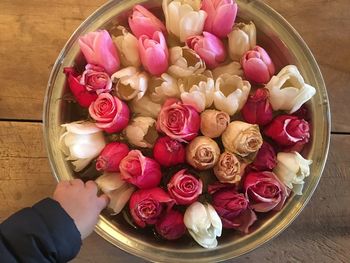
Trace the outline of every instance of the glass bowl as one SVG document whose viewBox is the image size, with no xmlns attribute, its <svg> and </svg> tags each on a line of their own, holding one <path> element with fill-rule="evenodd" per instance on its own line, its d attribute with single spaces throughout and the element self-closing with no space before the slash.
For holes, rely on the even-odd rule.
<svg viewBox="0 0 350 263">
<path fill-rule="evenodd" d="M 298 67 L 306 82 L 317 88 L 317 93 L 308 104 L 312 119 L 312 140 L 303 152 L 304 157 L 314 160 L 311 166 L 311 174 L 304 185 L 304 194 L 300 196 L 292 195 L 280 212 L 269 214 L 255 223 L 250 234 L 244 235 L 234 231 L 224 231 L 223 236 L 219 238 L 219 245 L 214 249 L 205 249 L 196 244 L 191 238 L 184 238 L 177 242 L 160 240 L 131 227 L 121 216 L 111 217 L 105 212 L 101 215 L 95 230 L 98 234 L 114 245 L 130 253 L 148 260 L 159 262 L 211 262 L 220 261 L 236 257 L 253 250 L 282 232 L 298 215 L 311 197 L 321 177 L 327 156 L 330 136 L 330 114 L 327 94 L 324 82 L 319 68 L 312 54 L 306 44 L 290 24 L 275 11 L 260 1 L 246 0 L 237 0 L 239 7 L 238 20 L 246 21 L 253 20 L 257 27 L 258 43 L 266 49 L 271 56 L 276 66 L 277 72 L 285 65 L 293 64 Z M 155 11 L 160 10 L 161 1 L 153 0 L 149 1 L 126 0 L 122 1 L 110 1 L 100 8 L 81 24 L 71 37 L 59 55 L 51 73 L 46 94 L 43 117 L 44 121 L 44 134 L 52 170 L 57 180 L 67 180 L 73 178 L 72 168 L 59 148 L 59 138 L 62 133 L 61 124 L 77 120 L 83 116 L 72 103 L 68 102 L 64 97 L 68 90 L 63 68 L 74 65 L 82 65 L 83 59 L 79 51 L 78 38 L 83 34 L 102 28 L 110 29 L 116 24 L 125 22 L 132 6 L 141 3 Z"/>
</svg>

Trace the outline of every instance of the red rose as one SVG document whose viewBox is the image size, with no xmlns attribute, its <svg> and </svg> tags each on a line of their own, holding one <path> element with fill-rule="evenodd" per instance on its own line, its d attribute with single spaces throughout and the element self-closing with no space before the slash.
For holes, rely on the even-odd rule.
<svg viewBox="0 0 350 263">
<path fill-rule="evenodd" d="M 156 161 L 162 165 L 166 167 L 168 167 L 173 166 L 177 164 L 184 163 L 185 161 L 186 152 L 185 147 L 182 143 L 167 136 L 163 136 L 165 137 L 158 138 L 158 139 L 155 144 L 153 150 L 153 155 Z"/>
<path fill-rule="evenodd" d="M 242 109 L 242 114 L 244 118 L 248 123 L 261 125 L 265 125 L 269 123 L 272 119 L 273 117 L 273 112 L 271 104 L 269 102 L 268 98 L 269 94 L 268 90 L 264 88 L 261 88 L 256 90 L 254 94 L 250 95 L 246 103 Z"/>
<path fill-rule="evenodd" d="M 310 136 L 310 132 L 309 123 L 302 119 L 300 119 L 296 116 L 288 115 L 280 115 L 275 118 L 264 130 L 265 135 L 271 138 L 281 146 L 292 146 L 296 144 L 306 144 L 309 140 Z"/>
<path fill-rule="evenodd" d="M 177 99 L 168 99 L 164 104 L 158 116 L 157 125 L 157 129 L 165 134 L 171 138 L 183 142 L 187 142 L 191 140 L 197 136 L 199 131 L 200 125 L 200 117 L 197 111 L 193 107 L 189 105 L 185 105 Z"/>
<path fill-rule="evenodd" d="M 196 178 L 192 174 L 187 173 L 186 168 L 176 173 L 171 179 L 167 186 L 169 194 L 176 202 L 177 204 L 182 205 L 187 205 L 191 204 L 197 200 L 199 195 L 202 193 L 202 181 Z"/>
<path fill-rule="evenodd" d="M 112 88 L 112 81 L 109 76 L 105 71 L 104 68 L 97 66 L 89 64 L 87 64 L 83 73 L 81 77 L 80 82 L 82 85 L 85 85 L 87 91 L 94 92 L 98 95 L 98 94 L 106 92 L 110 92 Z"/>
<path fill-rule="evenodd" d="M 162 175 L 161 171 L 160 166 L 156 161 L 150 158 L 143 156 L 139 150 L 131 150 L 125 158 L 121 160 L 119 168 L 120 168 L 121 176 L 122 179 L 142 189 L 151 188 L 158 186 L 160 182 Z"/>
<path fill-rule="evenodd" d="M 163 211 L 169 209 L 173 206 L 174 202 L 167 193 L 160 188 L 153 188 L 151 189 L 145 189 L 139 190 L 133 193 L 130 199 L 129 203 L 129 207 L 131 215 L 133 219 L 137 225 L 143 228 L 147 225 L 152 225 L 156 223 L 161 216 Z"/>
<path fill-rule="evenodd" d="M 119 172 L 119 165 L 122 159 L 128 154 L 129 150 L 129 148 L 126 144 L 117 142 L 113 142 L 108 144 L 107 144 L 98 157 L 96 163 L 96 168 L 98 171 L 115 172 Z"/>
<path fill-rule="evenodd" d="M 276 154 L 272 146 L 266 142 L 263 142 L 263 143 L 257 154 L 257 155 L 254 160 L 248 167 L 249 168 L 256 171 L 270 171 L 277 165 L 277 161 Z"/>
<path fill-rule="evenodd" d="M 214 193 L 212 198 L 213 198 L 212 204 L 215 209 L 220 217 L 224 228 L 234 229 L 239 230 L 245 233 L 248 233 L 250 227 L 257 219 L 256 215 L 249 206 L 248 201 L 243 194 L 237 192 L 231 188 L 226 188 Z"/>
<path fill-rule="evenodd" d="M 183 216 L 184 218 L 183 214 L 178 211 L 174 210 L 171 210 L 168 212 L 156 223 L 155 228 L 158 234 L 159 234 L 164 238 L 168 240 L 174 240 L 179 238 L 184 235 L 186 231 L 186 227 L 184 223 Z"/>
<path fill-rule="evenodd" d="M 96 101 L 92 102 L 89 108 L 89 112 L 91 117 L 96 121 L 96 126 L 101 129 L 109 133 L 119 132 L 125 128 L 128 125 L 130 114 L 128 106 L 122 101 L 118 98 L 108 93 L 101 93 L 98 97 Z"/>
<path fill-rule="evenodd" d="M 249 173 L 245 178 L 243 186 L 245 194 L 249 201 L 252 209 L 258 212 L 267 212 L 271 210 L 275 210 L 277 211 L 281 210 L 289 194 L 289 191 L 273 172 L 259 172 L 255 173 Z"/>
</svg>

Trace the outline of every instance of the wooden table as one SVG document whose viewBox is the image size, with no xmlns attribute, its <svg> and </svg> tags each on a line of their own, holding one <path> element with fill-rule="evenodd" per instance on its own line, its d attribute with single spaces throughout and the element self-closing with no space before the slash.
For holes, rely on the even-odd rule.
<svg viewBox="0 0 350 263">
<path fill-rule="evenodd" d="M 21 0 L 0 0 L 0 166 L 0 222 L 15 211 L 52 194 L 55 182 L 51 174 L 43 141 L 42 130 L 42 105 L 49 73 L 61 48 L 77 26 L 90 14 L 105 1 L 101 0 L 62 0 L 58 1 L 36 0 L 25 1 Z M 326 82 L 332 110 L 332 131 L 330 152 L 322 179 L 314 195 L 306 208 L 290 227 L 274 240 L 241 258 L 236 262 L 350 262 L 350 158 L 349 154 L 350 144 L 350 49 L 350 19 L 348 13 L 349 0 L 328 1 L 324 0 L 267 0 L 265 1 L 286 18 L 298 31 L 312 50 L 320 66 Z M 144 262 L 114 247 L 95 234 L 86 239 L 79 255 L 73 262 Z"/>
</svg>

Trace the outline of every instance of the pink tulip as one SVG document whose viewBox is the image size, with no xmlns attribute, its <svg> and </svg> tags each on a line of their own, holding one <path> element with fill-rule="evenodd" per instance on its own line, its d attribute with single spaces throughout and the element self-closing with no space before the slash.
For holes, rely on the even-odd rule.
<svg viewBox="0 0 350 263">
<path fill-rule="evenodd" d="M 161 171 L 160 166 L 156 161 L 150 158 L 146 157 L 138 150 L 133 150 L 128 153 L 128 155 L 120 162 L 120 166 L 119 166 L 121 174 L 121 178 L 125 181 L 130 183 L 142 189 L 150 188 L 158 186 L 161 180 L 162 175 Z"/>
<path fill-rule="evenodd" d="M 205 22 L 204 29 L 206 31 L 212 33 L 218 37 L 222 38 L 227 36 L 231 31 L 235 21 L 237 13 L 238 7 L 234 0 L 203 0 L 201 9 L 207 13 L 207 17 Z"/>
<path fill-rule="evenodd" d="M 171 210 L 168 212 L 156 223 L 155 228 L 158 234 L 159 234 L 164 238 L 168 240 L 173 240 L 178 239 L 185 234 L 186 230 L 186 226 L 185 226 L 183 218 L 183 214 L 180 212 L 175 210 Z"/>
<path fill-rule="evenodd" d="M 98 157 L 96 163 L 96 168 L 98 171 L 115 172 L 119 172 L 119 165 L 121 161 L 128 153 L 130 151 L 128 146 L 126 144 L 117 142 L 112 142 L 108 144 L 107 144 Z"/>
<path fill-rule="evenodd" d="M 139 52 L 141 59 L 142 64 L 147 71 L 153 75 L 157 75 L 158 76 L 167 71 L 168 67 L 168 57 L 169 55 L 167 46 L 166 41 L 162 32 L 158 31 L 153 34 L 152 38 L 145 35 L 142 35 L 139 39 Z"/>
<path fill-rule="evenodd" d="M 151 39 L 156 31 L 160 31 L 164 33 L 165 34 L 166 33 L 166 29 L 163 23 L 155 16 L 145 8 L 144 7 L 140 5 L 135 5 L 137 6 L 134 6 L 132 15 L 128 18 L 129 25 L 134 35 L 138 38 L 140 38 L 143 34 L 149 37 Z"/>
<path fill-rule="evenodd" d="M 99 30 L 101 31 L 91 32 L 79 38 L 79 43 L 81 50 L 84 55 L 86 60 L 87 60 L 88 64 L 92 64 L 100 66 L 104 68 L 109 75 L 113 74 L 115 72 L 119 69 L 120 65 L 120 61 L 118 56 L 118 52 L 114 44 L 108 31 L 104 30 Z"/>
<path fill-rule="evenodd" d="M 223 43 L 219 38 L 212 34 L 208 32 L 203 32 L 203 36 L 194 36 L 187 38 L 186 42 L 187 46 L 194 50 L 205 62 L 208 68 L 212 69 L 218 66 L 219 63 L 223 62 L 226 58 L 226 52 L 225 47 Z"/>
<path fill-rule="evenodd" d="M 153 149 L 153 155 L 156 161 L 162 165 L 166 167 L 168 167 L 183 163 L 185 162 L 185 157 L 186 153 L 185 146 L 180 142 L 167 136 L 165 136 L 157 139 Z"/>
<path fill-rule="evenodd" d="M 263 48 L 259 46 L 255 46 L 252 50 L 247 51 L 242 57 L 241 62 L 244 72 L 245 77 L 250 81 L 254 82 L 258 84 L 264 84 L 268 82 L 275 73 L 275 67 L 271 59 L 268 54 Z"/>
</svg>

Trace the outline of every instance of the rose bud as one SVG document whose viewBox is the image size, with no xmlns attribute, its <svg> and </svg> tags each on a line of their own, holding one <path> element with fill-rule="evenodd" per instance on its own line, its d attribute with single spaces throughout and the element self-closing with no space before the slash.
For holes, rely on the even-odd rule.
<svg viewBox="0 0 350 263">
<path fill-rule="evenodd" d="M 229 116 L 226 112 L 214 110 L 205 110 L 205 111 L 201 113 L 200 118 L 201 116 L 201 122 L 200 129 L 202 134 L 210 138 L 214 138 L 219 137 L 223 133 L 230 121 L 230 117 Z"/>
<path fill-rule="evenodd" d="M 222 141 L 224 146 L 227 151 L 234 153 L 242 157 L 247 157 L 248 159 L 252 159 L 260 148 L 263 142 L 262 136 L 261 136 L 258 125 L 254 125 L 239 121 L 232 121 L 228 126 L 222 135 Z"/>
<path fill-rule="evenodd" d="M 96 100 L 98 96 L 95 92 L 89 92 L 84 85 L 80 83 L 81 76 L 77 73 L 73 67 L 65 67 L 64 69 L 64 73 L 66 74 L 68 82 L 68 85 L 71 91 L 78 103 L 81 107 L 88 108 L 92 102 Z"/>
<path fill-rule="evenodd" d="M 224 45 L 222 41 L 214 35 L 208 32 L 203 32 L 203 36 L 192 36 L 187 38 L 186 42 L 187 46 L 194 50 L 205 62 L 208 68 L 212 69 L 218 66 L 219 63 L 225 61 L 226 57 L 226 50 Z"/>
<path fill-rule="evenodd" d="M 289 191 L 273 172 L 257 172 L 255 173 L 249 173 L 245 178 L 243 186 L 245 194 L 248 199 L 252 209 L 258 212 L 267 212 L 273 210 L 277 211 L 281 210 L 289 194 Z"/>
<path fill-rule="evenodd" d="M 98 171 L 115 172 L 119 172 L 119 165 L 122 159 L 127 155 L 129 151 L 129 147 L 126 144 L 117 142 L 112 142 L 108 144 L 107 144 L 98 157 L 96 163 L 96 168 Z"/>
<path fill-rule="evenodd" d="M 293 190 L 294 193 L 298 195 L 302 195 L 302 191 L 304 184 L 304 179 L 310 175 L 310 165 L 312 164 L 312 160 L 308 160 L 303 158 L 300 154 L 296 152 L 288 153 L 280 152 L 277 156 L 277 161 L 278 161 L 277 165 L 273 171 L 278 177 L 288 188 Z"/>
<path fill-rule="evenodd" d="M 269 143 L 265 142 L 264 141 L 256 156 L 253 162 L 249 166 L 250 169 L 257 171 L 270 171 L 275 167 L 277 163 L 276 154 L 273 148 Z"/>
<path fill-rule="evenodd" d="M 234 184 L 239 183 L 244 172 L 245 164 L 240 162 L 236 156 L 232 153 L 226 151 L 220 155 L 219 160 L 216 165 L 215 165 L 213 170 L 218 180 L 222 183 L 227 183 Z"/>
<path fill-rule="evenodd" d="M 164 238 L 168 240 L 174 240 L 178 239 L 184 235 L 186 231 L 186 227 L 183 219 L 184 217 L 182 213 L 178 211 L 174 210 L 171 210 L 168 212 L 156 223 L 155 228 L 158 234 L 159 234 Z"/>
<path fill-rule="evenodd" d="M 212 204 L 221 219 L 224 228 L 235 229 L 245 233 L 249 233 L 249 228 L 257 219 L 256 215 L 249 206 L 249 202 L 248 201 L 243 194 L 239 193 L 234 190 L 230 189 L 223 189 L 213 194 L 212 199 Z"/>
<path fill-rule="evenodd" d="M 237 12 L 238 7 L 234 0 L 203 0 L 202 3 L 201 10 L 203 10 L 207 13 L 207 17 L 204 26 L 204 30 L 214 34 L 215 35 L 220 38 L 226 37 L 230 32 L 234 24 L 236 18 Z"/>
<path fill-rule="evenodd" d="M 161 216 L 163 211 L 171 209 L 174 203 L 173 199 L 171 199 L 169 195 L 160 188 L 156 188 L 148 189 L 144 189 L 138 190 L 132 194 L 129 203 L 129 207 L 131 215 L 134 221 L 139 227 L 143 228 L 147 225 L 153 225 L 157 223 Z"/>
<path fill-rule="evenodd" d="M 202 170 L 206 170 L 214 167 L 218 160 L 220 155 L 220 150 L 216 142 L 210 138 L 203 136 L 197 136 L 194 140 L 190 142 L 186 149 L 186 161 L 192 166 L 197 169 Z"/>
<path fill-rule="evenodd" d="M 155 144 L 153 150 L 153 154 L 154 158 L 157 162 L 163 166 L 168 167 L 169 167 L 186 162 L 185 161 L 185 157 L 186 153 L 185 147 L 182 143 L 167 136 L 163 136 L 165 137 L 158 138 L 158 139 Z"/>
<path fill-rule="evenodd" d="M 296 144 L 306 144 L 309 140 L 310 136 L 310 132 L 309 123 L 303 119 L 299 119 L 297 116 L 285 115 L 280 115 L 275 118 L 264 130 L 265 135 L 271 138 L 281 146 L 292 146 Z"/>
<path fill-rule="evenodd" d="M 255 46 L 252 50 L 247 51 L 242 57 L 241 62 L 244 72 L 246 79 L 250 81 L 254 82 L 258 84 L 264 84 L 268 82 L 275 73 L 275 68 L 273 63 L 271 59 L 267 53 L 263 48 L 259 46 Z"/>
<path fill-rule="evenodd" d="M 151 38 L 143 34 L 139 39 L 139 52 L 142 64 L 147 71 L 153 75 L 159 76 L 163 73 L 167 71 L 168 67 L 168 60 L 169 54 L 166 41 L 162 32 L 156 31 Z"/>
<path fill-rule="evenodd" d="M 242 114 L 245 121 L 252 124 L 265 125 L 269 123 L 272 120 L 273 116 L 273 112 L 271 104 L 270 104 L 268 99 L 269 93 L 267 89 L 262 88 L 255 90 L 255 93 L 250 95 L 246 103 L 242 109 Z"/>
<path fill-rule="evenodd" d="M 119 69 L 120 63 L 118 53 L 116 47 L 113 42 L 109 33 L 105 30 L 101 30 L 94 32 L 90 32 L 83 36 L 79 37 L 79 42 L 80 48 L 84 56 L 88 63 L 88 64 L 92 64 L 100 66 L 104 68 L 109 75 L 110 75 Z"/>
<path fill-rule="evenodd" d="M 109 76 L 104 70 L 102 67 L 96 66 L 89 64 L 87 64 L 80 80 L 80 84 L 85 85 L 87 91 L 94 92 L 98 95 L 105 92 L 110 92 L 112 88 L 112 82 Z"/>
<path fill-rule="evenodd" d="M 120 163 L 120 170 L 122 179 L 142 189 L 151 188 L 159 185 L 162 175 L 159 164 L 154 160 L 150 158 L 146 157 L 142 155 L 141 151 L 137 150 L 131 150 L 128 154 Z"/>
<path fill-rule="evenodd" d="M 155 125 L 156 121 L 153 118 L 149 117 L 144 117 L 140 116 L 133 119 L 131 124 L 127 126 L 125 130 L 125 134 L 128 140 L 128 142 L 136 146 L 144 148 L 152 148 L 158 136 Z"/>
<path fill-rule="evenodd" d="M 160 31 L 164 33 L 166 33 L 166 29 L 164 25 L 158 18 L 145 8 L 141 5 L 137 5 L 133 7 L 133 12 L 128 19 L 129 25 L 134 35 L 138 38 L 139 38 L 143 35 L 147 35 L 150 39 L 156 31 Z"/>
<path fill-rule="evenodd" d="M 92 102 L 89 108 L 89 112 L 91 117 L 96 121 L 96 126 L 102 129 L 108 133 L 112 133 L 119 132 L 122 130 L 128 125 L 130 114 L 128 106 L 122 101 L 118 98 L 108 93 L 103 93 L 98 96 L 96 101 Z"/>
<path fill-rule="evenodd" d="M 197 111 L 191 106 L 183 104 L 179 100 L 175 99 L 167 99 L 163 105 L 158 117 L 157 124 L 157 129 L 165 134 L 171 138 L 183 142 L 187 142 L 191 140 L 197 136 L 199 131 L 200 125 L 200 117 Z"/>
<path fill-rule="evenodd" d="M 196 201 L 197 201 L 198 197 L 202 192 L 203 185 L 201 180 L 195 177 L 189 173 L 187 173 L 186 169 L 182 169 L 173 176 L 167 186 L 169 195 L 175 200 L 177 205 L 187 205 L 191 204 Z"/>
</svg>

